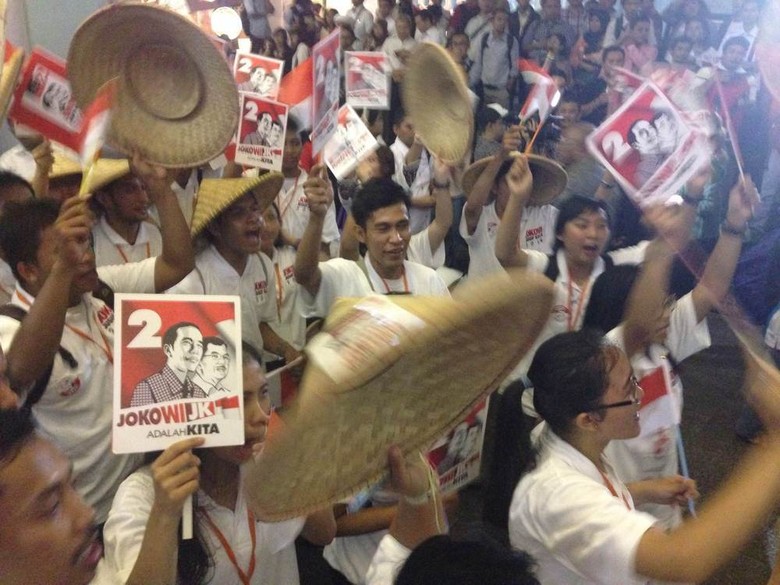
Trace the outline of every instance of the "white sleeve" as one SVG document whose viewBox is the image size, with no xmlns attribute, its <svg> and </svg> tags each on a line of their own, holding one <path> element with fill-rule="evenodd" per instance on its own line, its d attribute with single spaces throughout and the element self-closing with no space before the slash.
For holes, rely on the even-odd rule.
<svg viewBox="0 0 780 585">
<path fill-rule="evenodd" d="M 258 535 L 258 542 L 263 542 L 263 548 L 273 554 L 275 554 L 293 543 L 302 530 L 306 521 L 306 517 L 297 517 L 289 520 L 273 523 L 258 522 L 256 528 Z"/>
<path fill-rule="evenodd" d="M 336 219 L 335 206 L 332 202 L 326 213 L 322 234 L 322 241 L 325 243 L 329 243 L 340 240 L 340 234 Z"/>
<path fill-rule="evenodd" d="M 530 271 L 541 273 L 544 273 L 547 269 L 548 265 L 550 261 L 555 262 L 556 260 L 555 256 L 550 257 L 542 252 L 534 250 L 525 250 L 528 259 L 526 268 Z"/>
<path fill-rule="evenodd" d="M 97 268 L 98 277 L 109 286 L 114 292 L 127 293 L 155 293 L 155 268 L 157 257 L 153 257 L 138 262 L 121 265 L 104 266 Z"/>
<path fill-rule="evenodd" d="M 204 284 L 198 272 L 197 265 L 196 268 L 177 284 L 165 291 L 166 294 L 205 294 Z"/>
<path fill-rule="evenodd" d="M 154 499 L 154 487 L 149 468 L 146 467 L 130 475 L 120 486 L 115 496 L 103 531 L 104 545 L 104 557 L 110 571 L 114 572 L 122 583 L 126 582 L 130 575 L 138 558 Z"/>
<path fill-rule="evenodd" d="M 646 249 L 650 242 L 649 240 L 644 240 L 635 245 L 611 251 L 608 254 L 612 259 L 615 265 L 628 264 L 639 264 L 644 261 Z"/>
<path fill-rule="evenodd" d="M 355 262 L 340 258 L 335 258 L 324 262 L 320 262 L 321 280 L 317 295 L 313 297 L 304 287 L 299 287 L 298 304 L 299 310 L 304 317 L 326 317 L 336 297 L 363 297 L 371 292 L 367 277 Z"/>
<path fill-rule="evenodd" d="M 445 259 L 445 249 L 444 242 L 441 243 L 435 252 L 432 252 L 428 235 L 429 226 L 418 233 L 411 236 L 407 253 L 407 260 L 435 269 L 444 265 Z"/>
<path fill-rule="evenodd" d="M 461 236 L 467 244 L 476 237 L 482 226 L 483 228 L 484 209 L 480 216 L 478 222 L 473 234 L 468 234 L 468 227 L 466 217 L 466 208 L 469 204 L 467 201 L 464 205 L 463 212 L 461 216 L 459 227 L 459 232 Z"/>
<path fill-rule="evenodd" d="M 372 560 L 367 573 L 365 581 L 366 585 L 393 585 L 395 578 L 408 557 L 411 553 L 411 550 L 402 545 L 391 535 L 388 534 L 381 541 Z"/>
<path fill-rule="evenodd" d="M 669 349 L 673 358 L 679 363 L 691 355 L 710 347 L 711 341 L 706 317 L 698 323 L 691 292 L 679 299 L 671 316 L 668 336 L 665 344 Z"/>
</svg>

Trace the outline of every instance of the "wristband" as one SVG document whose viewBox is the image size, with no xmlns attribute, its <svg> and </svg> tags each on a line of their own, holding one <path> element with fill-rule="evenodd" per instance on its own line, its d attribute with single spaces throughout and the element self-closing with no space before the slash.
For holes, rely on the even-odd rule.
<svg viewBox="0 0 780 585">
<path fill-rule="evenodd" d="M 744 236 L 747 230 L 747 225 L 740 229 L 735 227 L 728 222 L 728 220 L 724 220 L 720 227 L 720 232 L 723 234 L 731 235 L 740 237 Z"/>
<path fill-rule="evenodd" d="M 413 506 L 421 506 L 428 503 L 433 497 L 432 491 L 430 489 L 417 496 L 409 496 L 407 495 L 403 496 L 404 502 L 405 502 Z"/>
<path fill-rule="evenodd" d="M 449 189 L 451 184 L 450 181 L 448 181 L 444 183 L 439 183 L 436 179 L 432 179 L 431 182 L 433 188 L 436 189 Z"/>
</svg>

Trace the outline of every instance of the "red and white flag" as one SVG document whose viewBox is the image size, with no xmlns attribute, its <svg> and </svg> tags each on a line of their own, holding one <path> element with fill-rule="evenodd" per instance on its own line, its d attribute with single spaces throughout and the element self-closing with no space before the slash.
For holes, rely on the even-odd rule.
<svg viewBox="0 0 780 585">
<path fill-rule="evenodd" d="M 117 86 L 117 78 L 113 78 L 104 84 L 98 91 L 93 101 L 83 113 L 82 125 L 78 135 L 79 152 L 81 157 L 82 165 L 87 166 L 91 164 L 97 159 L 104 144 L 110 127 L 112 110 L 116 102 Z"/>
<path fill-rule="evenodd" d="M 312 123 L 313 66 L 312 58 L 308 58 L 282 78 L 276 100 L 289 106 L 288 114 L 294 117 L 299 123 L 302 129 L 311 129 Z"/>
<path fill-rule="evenodd" d="M 518 68 L 524 80 L 531 88 L 520 112 L 520 118 L 523 122 L 538 111 L 540 118 L 540 124 L 544 122 L 552 109 L 557 103 L 560 98 L 560 92 L 548 72 L 534 62 L 524 59 L 518 59 Z"/>
</svg>

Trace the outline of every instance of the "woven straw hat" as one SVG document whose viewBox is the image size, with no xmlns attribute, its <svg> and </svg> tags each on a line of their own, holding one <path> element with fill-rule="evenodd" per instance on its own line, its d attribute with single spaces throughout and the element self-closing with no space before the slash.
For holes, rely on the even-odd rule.
<svg viewBox="0 0 780 585">
<path fill-rule="evenodd" d="M 519 152 L 511 152 L 510 157 L 515 158 L 526 155 L 533 178 L 533 189 L 529 204 L 534 205 L 541 205 L 549 203 L 563 191 L 567 183 L 567 175 L 565 170 L 556 162 L 548 158 L 532 154 L 523 155 Z M 486 157 L 471 164 L 464 173 L 462 180 L 464 193 L 469 196 L 477 180 L 491 159 L 491 157 Z"/>
<path fill-rule="evenodd" d="M 485 394 L 495 389 L 530 347 L 546 322 L 552 300 L 552 284 L 543 275 L 514 271 L 467 283 L 455 290 L 455 298 L 374 295 L 357 301 L 352 307 L 334 306 L 324 331 L 307 346 L 308 361 L 297 402 L 292 407 L 283 430 L 269 437 L 261 457 L 249 465 L 244 484 L 251 507 L 260 520 L 275 521 L 307 514 L 352 495 L 384 477 L 387 448 L 397 444 L 406 455 L 429 448 L 434 441 L 456 426 Z M 408 325 L 399 327 L 392 325 L 406 320 Z"/>
<path fill-rule="evenodd" d="M 106 7 L 92 14 L 75 33 L 68 54 L 68 74 L 74 96 L 82 110 L 89 105 L 102 85 L 118 75 L 117 105 L 113 114 L 108 141 L 123 152 L 138 151 L 147 161 L 167 167 L 184 167 L 200 165 L 218 156 L 226 147 L 236 130 L 239 113 L 237 88 L 228 65 L 207 35 L 188 19 L 164 8 L 147 4 L 123 3 Z"/>
<path fill-rule="evenodd" d="M 416 133 L 429 151 L 435 154 L 444 162 L 448 164 L 460 163 L 471 145 L 474 128 L 474 117 L 463 71 L 443 48 L 433 43 L 423 42 L 415 49 L 410 58 L 402 86 L 402 94 L 405 111 L 413 121 Z"/>
<path fill-rule="evenodd" d="M 261 209 L 265 210 L 279 193 L 284 180 L 283 175 L 277 172 L 267 172 L 255 177 L 247 177 L 224 179 L 204 179 L 199 188 L 191 225 L 191 236 L 194 238 L 199 235 L 206 226 L 226 208 L 239 198 L 251 191 L 259 198 Z"/>
<path fill-rule="evenodd" d="M 103 187 L 108 185 L 114 181 L 121 178 L 130 173 L 129 161 L 126 159 L 111 159 L 103 158 L 97 160 L 85 190 L 86 193 L 93 193 Z M 55 179 L 70 176 L 83 174 L 83 169 L 79 163 L 70 158 L 55 151 L 53 155 L 54 159 L 49 175 L 49 179 Z"/>
</svg>

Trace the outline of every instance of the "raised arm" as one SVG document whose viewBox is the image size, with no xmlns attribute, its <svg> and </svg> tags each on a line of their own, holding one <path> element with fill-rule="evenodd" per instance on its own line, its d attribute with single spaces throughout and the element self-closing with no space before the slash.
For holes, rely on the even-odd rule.
<svg viewBox="0 0 780 585">
<path fill-rule="evenodd" d="M 533 185 L 533 178 L 526 158 L 522 156 L 517 158 L 507 174 L 506 179 L 510 194 L 504 213 L 497 230 L 495 252 L 497 258 L 504 268 L 515 267 L 525 267 L 528 262 L 528 256 L 518 245 L 519 233 L 523 210 L 531 196 Z"/>
<path fill-rule="evenodd" d="M 707 261 L 700 281 L 691 293 L 696 313 L 697 320 L 702 320 L 714 306 L 724 298 L 730 287 L 742 246 L 743 237 L 754 208 L 759 202 L 757 190 L 749 176 L 744 182 L 740 181 L 732 189 L 729 195 L 728 209 L 726 219 L 722 227 L 718 241 Z"/>
<path fill-rule="evenodd" d="M 431 183 L 431 191 L 435 199 L 435 216 L 428 227 L 428 238 L 431 251 L 435 252 L 443 242 L 452 225 L 454 215 L 453 210 L 451 194 L 452 178 L 450 168 L 436 157 L 432 155 L 433 163 L 433 175 Z"/>
<path fill-rule="evenodd" d="M 144 182 L 151 200 L 158 210 L 162 240 L 162 252 L 156 261 L 154 279 L 156 292 L 161 292 L 175 285 L 195 268 L 194 255 L 189 228 L 171 186 L 173 178 L 166 169 L 146 163 L 136 153 L 132 163 L 134 173 Z"/>
<path fill-rule="evenodd" d="M 80 265 L 90 253 L 89 246 L 93 217 L 84 199 L 74 197 L 65 201 L 52 228 L 56 257 L 48 275 L 39 275 L 35 278 L 45 278 L 27 315 L 22 321 L 7 353 L 7 373 L 13 389 L 25 389 L 42 376 L 51 365 L 59 346 L 62 337 L 67 308 L 79 301 L 79 294 L 71 290 Z"/>
<path fill-rule="evenodd" d="M 333 191 L 322 164 L 318 164 L 313 167 L 307 180 L 304 184 L 304 191 L 307 197 L 310 213 L 308 222 L 298 246 L 294 268 L 296 281 L 314 297 L 318 293 L 322 275 L 318 265 L 321 237 L 327 211 L 333 200 Z"/>
<path fill-rule="evenodd" d="M 495 179 L 503 163 L 507 158 L 509 153 L 518 149 L 521 139 L 520 126 L 512 126 L 504 132 L 501 149 L 493 156 L 478 178 L 467 197 L 467 201 L 463 211 L 469 236 L 473 234 L 477 227 L 484 206 L 488 203 Z"/>
</svg>

